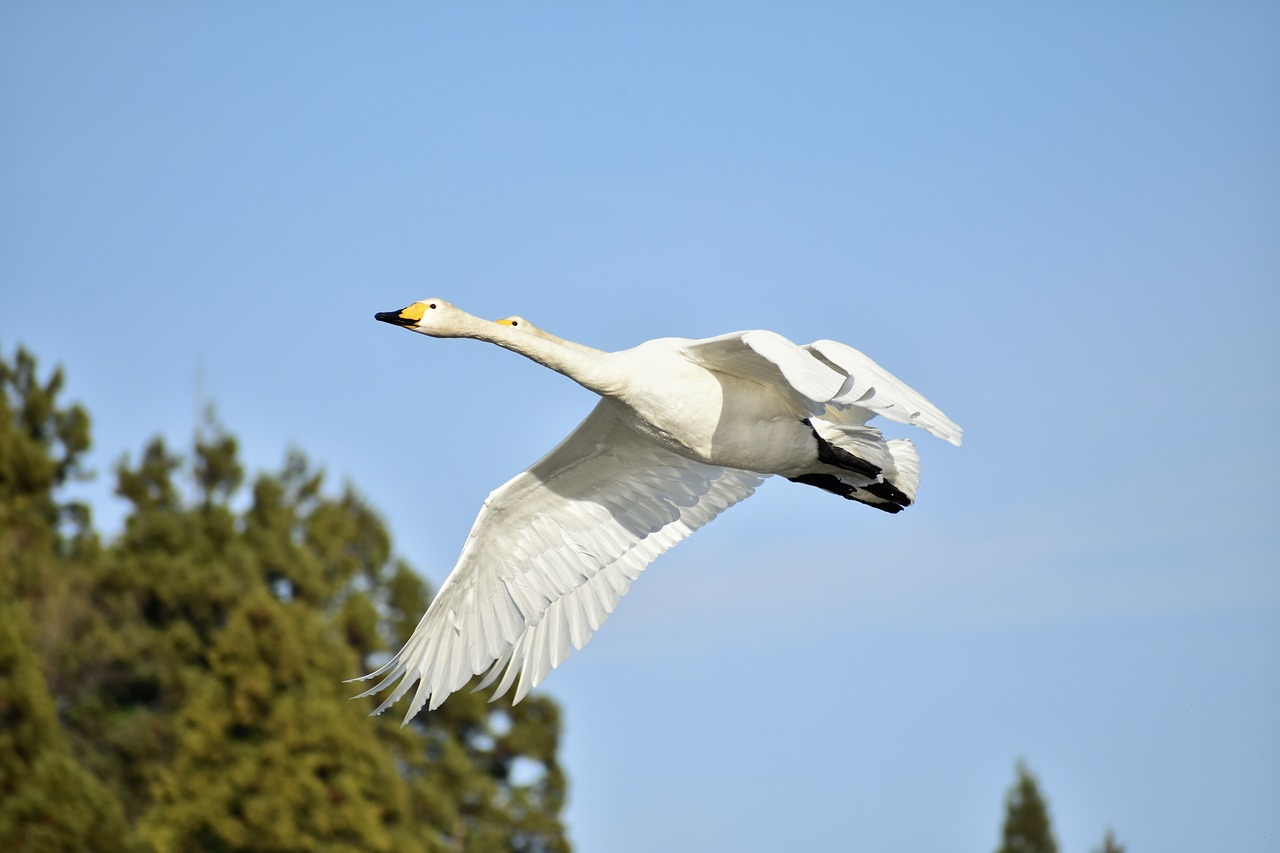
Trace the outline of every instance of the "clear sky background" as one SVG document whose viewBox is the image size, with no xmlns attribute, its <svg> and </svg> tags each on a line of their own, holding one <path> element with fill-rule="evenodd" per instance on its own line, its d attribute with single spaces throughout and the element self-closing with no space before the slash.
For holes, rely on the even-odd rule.
<svg viewBox="0 0 1280 853">
<path fill-rule="evenodd" d="M 426 339 L 374 322 L 371 314 L 434 295 L 487 318 L 519 313 L 558 334 L 607 349 L 657 337 L 771 328 L 799 342 L 835 337 L 863 349 L 937 403 L 967 430 L 962 449 L 918 434 L 924 477 L 917 507 L 892 517 L 778 480 L 650 567 L 599 635 L 543 685 L 564 704 L 570 834 L 581 851 L 993 850 L 1017 758 L 1039 775 L 1064 853 L 1084 853 L 1112 826 L 1131 851 L 1280 851 L 1280 170 L 1280 4 L 1188 3 L 49 3 L 0 3 L 0 344 L 8 357 L 20 342 L 68 372 L 68 393 L 92 412 L 98 480 L 84 487 L 102 529 L 118 530 L 123 508 L 111 495 L 111 466 L 157 432 L 184 447 L 193 433 L 198 385 L 242 444 L 250 469 L 276 468 L 291 444 L 356 488 L 387 518 L 399 552 L 437 585 L 452 565 L 483 496 L 548 450 L 592 407 L 591 395 L 556 374 L 487 344 Z"/>
</svg>

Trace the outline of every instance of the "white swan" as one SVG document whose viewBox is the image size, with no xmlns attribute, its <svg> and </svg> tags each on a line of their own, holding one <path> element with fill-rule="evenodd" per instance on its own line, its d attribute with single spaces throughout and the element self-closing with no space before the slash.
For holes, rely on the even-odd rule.
<svg viewBox="0 0 1280 853">
<path fill-rule="evenodd" d="M 773 473 L 893 513 L 911 504 L 919 483 L 919 462 L 912 443 L 904 439 L 887 440 L 866 422 L 876 415 L 920 427 L 958 446 L 962 430 L 925 399 L 859 351 L 829 340 L 801 347 L 770 331 L 745 331 L 702 340 L 664 337 L 620 352 L 607 352 L 556 338 L 517 316 L 496 322 L 483 321 L 440 299 L 427 299 L 374 318 L 434 337 L 465 337 L 496 343 L 567 376 L 602 397 L 590 415 L 549 454 L 487 497 L 455 565 L 404 648 L 367 679 L 383 676 L 363 697 L 401 681 L 373 714 L 382 712 L 418 683 L 405 723 L 426 704 L 433 710 L 477 673 L 487 672 L 477 690 L 501 678 L 494 699 L 516 684 L 516 702 L 598 629 L 634 580 L 653 559 L 750 493 Z"/>
</svg>

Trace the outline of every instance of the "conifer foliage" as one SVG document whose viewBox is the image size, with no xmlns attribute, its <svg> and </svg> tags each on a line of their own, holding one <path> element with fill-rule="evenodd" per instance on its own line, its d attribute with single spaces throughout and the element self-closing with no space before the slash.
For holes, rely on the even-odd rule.
<svg viewBox="0 0 1280 853">
<path fill-rule="evenodd" d="M 1037 781 L 1023 763 L 1019 762 L 1016 771 L 1018 777 L 1006 797 L 1006 805 L 1001 844 L 995 853 L 1058 853 L 1058 846 L 1053 834 L 1047 805 L 1040 792 Z"/>
<path fill-rule="evenodd" d="M 1108 829 L 1104 837 L 1103 844 L 1099 847 L 1094 849 L 1094 853 L 1125 853 L 1125 847 L 1117 841 L 1113 831 Z"/>
<path fill-rule="evenodd" d="M 299 453 L 290 453 L 279 471 L 246 481 L 233 435 L 211 423 L 196 440 L 188 462 L 157 438 L 116 470 L 117 491 L 131 506 L 121 535 L 105 544 L 92 529 L 87 508 L 62 500 L 61 487 L 78 475 L 89 444 L 89 418 L 81 408 L 60 403 L 61 372 L 41 381 L 35 359 L 22 350 L 0 365 L 0 849 L 431 851 L 567 851 L 561 813 L 566 783 L 557 759 L 560 724 L 557 705 L 535 694 L 516 706 L 463 692 L 402 728 L 393 717 L 370 718 L 343 680 L 367 671 L 409 635 L 430 596 L 411 568 L 393 557 L 390 537 L 378 518 L 349 487 L 330 495 L 319 472 Z"/>
</svg>

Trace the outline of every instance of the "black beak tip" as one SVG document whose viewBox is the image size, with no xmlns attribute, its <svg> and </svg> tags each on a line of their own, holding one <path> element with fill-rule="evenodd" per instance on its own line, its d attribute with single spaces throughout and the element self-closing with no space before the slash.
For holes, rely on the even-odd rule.
<svg viewBox="0 0 1280 853">
<path fill-rule="evenodd" d="M 400 317 L 400 312 L 395 311 L 389 312 L 377 312 L 374 316 L 375 320 L 401 326 L 409 325 L 411 321 L 407 321 Z"/>
</svg>

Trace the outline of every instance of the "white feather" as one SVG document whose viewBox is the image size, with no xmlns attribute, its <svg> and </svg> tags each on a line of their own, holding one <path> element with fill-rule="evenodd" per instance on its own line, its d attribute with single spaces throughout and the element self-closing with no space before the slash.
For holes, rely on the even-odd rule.
<svg viewBox="0 0 1280 853">
<path fill-rule="evenodd" d="M 562 373 L 603 396 L 593 412 L 548 455 L 487 496 L 455 566 L 402 650 L 367 678 L 380 678 L 362 697 L 392 687 L 375 714 L 395 703 L 417 684 L 405 722 L 425 706 L 432 710 L 477 674 L 485 674 L 476 690 L 497 683 L 494 698 L 514 689 L 516 702 L 591 639 L 650 561 L 753 492 L 766 476 L 777 474 L 821 485 L 835 478 L 861 488 L 884 480 L 912 498 L 919 483 L 919 460 L 910 441 L 885 441 L 878 430 L 863 425 L 876 414 L 921 427 L 959 445 L 961 430 L 927 400 L 853 348 L 827 340 L 801 347 L 770 331 L 747 331 L 704 340 L 660 339 L 623 352 L 607 353 L 551 336 L 519 318 L 489 324 L 437 299 L 376 317 L 436 337 L 470 337 L 497 343 Z M 882 470 L 854 474 L 833 464 L 856 468 L 840 451 Z M 840 452 L 819 453 L 824 442 Z M 893 503 L 889 497 L 865 502 Z"/>
<path fill-rule="evenodd" d="M 684 459 L 641 438 L 618 420 L 610 405 L 602 403 L 562 445 L 530 469 L 490 495 L 474 525 L 458 564 L 441 588 L 405 648 L 374 674 L 386 676 L 362 697 L 377 692 L 399 677 L 402 681 L 384 707 L 396 701 L 413 681 L 423 681 L 406 721 L 425 703 L 432 709 L 496 660 L 506 660 L 507 673 L 495 695 L 503 695 L 520 672 L 519 697 L 535 686 L 575 648 L 582 647 L 651 559 L 729 506 L 748 496 L 764 478 L 757 473 L 719 468 Z M 674 497 L 655 487 L 647 475 L 656 464 L 681 471 L 679 491 Z M 519 637 L 494 629 L 511 618 L 509 601 L 519 610 Z M 510 598 L 475 595 L 475 590 L 496 581 L 510 591 Z M 457 621 L 455 615 L 466 606 L 477 611 L 475 617 Z M 660 546 L 654 547 L 648 538 L 663 533 Z M 499 514 L 503 524 L 490 523 Z"/>
</svg>

